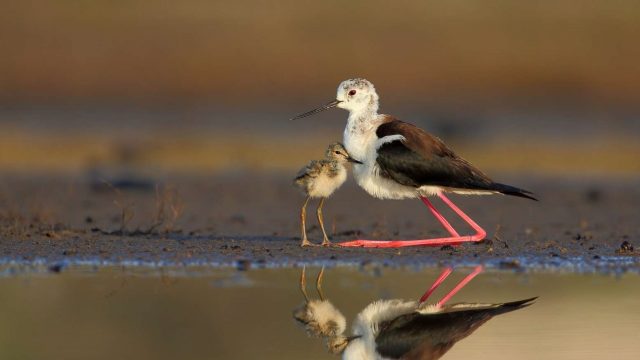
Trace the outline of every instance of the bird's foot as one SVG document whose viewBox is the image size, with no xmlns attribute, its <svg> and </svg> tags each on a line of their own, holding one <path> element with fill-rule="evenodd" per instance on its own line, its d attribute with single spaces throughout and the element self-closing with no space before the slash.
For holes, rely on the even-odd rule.
<svg viewBox="0 0 640 360">
<path fill-rule="evenodd" d="M 310 242 L 306 239 L 303 239 L 301 245 L 299 246 L 304 247 L 318 247 L 319 245 Z"/>
<path fill-rule="evenodd" d="M 321 246 L 326 247 L 331 247 L 336 246 L 333 243 L 326 238 L 325 238 L 321 244 Z"/>
</svg>

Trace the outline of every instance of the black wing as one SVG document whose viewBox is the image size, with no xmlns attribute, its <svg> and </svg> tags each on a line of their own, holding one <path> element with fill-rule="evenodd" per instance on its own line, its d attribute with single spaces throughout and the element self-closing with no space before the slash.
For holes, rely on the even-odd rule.
<svg viewBox="0 0 640 360">
<path fill-rule="evenodd" d="M 380 330 L 376 338 L 376 350 L 383 356 L 395 359 L 401 358 L 406 359 L 438 359 L 448 351 L 455 343 L 468 336 L 495 315 L 516 310 L 530 305 L 534 298 L 482 307 L 471 307 L 464 309 L 448 311 L 431 314 L 421 314 L 417 312 L 401 316 L 390 321 L 380 324 Z"/>
<path fill-rule="evenodd" d="M 380 138 L 392 135 L 402 135 L 405 140 L 396 140 L 385 143 L 377 150 L 377 163 L 382 175 L 391 179 L 405 186 L 418 187 L 427 185 L 458 189 L 490 191 L 533 199 L 530 192 L 508 185 L 493 182 L 488 176 L 464 159 L 457 155 L 438 138 L 413 125 L 395 120 L 383 124 L 378 127 L 376 134 Z"/>
</svg>

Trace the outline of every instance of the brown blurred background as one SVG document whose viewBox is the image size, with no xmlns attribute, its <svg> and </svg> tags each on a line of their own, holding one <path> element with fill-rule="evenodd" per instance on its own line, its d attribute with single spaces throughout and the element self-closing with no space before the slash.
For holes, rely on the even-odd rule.
<svg viewBox="0 0 640 360">
<path fill-rule="evenodd" d="M 424 127 L 443 138 L 468 159 L 487 170 L 551 174 L 635 175 L 640 170 L 638 137 L 640 133 L 640 3 L 636 1 L 551 1 L 531 2 L 497 1 L 255 1 L 95 1 L 88 2 L 68 1 L 3 1 L 0 16 L 0 169 L 74 171 L 124 164 L 173 171 L 206 171 L 226 168 L 295 169 L 312 157 L 319 157 L 326 143 L 341 138 L 346 114 L 338 110 L 295 123 L 287 118 L 332 99 L 339 81 L 352 77 L 365 77 L 373 81 L 382 97 L 382 109 Z"/>
</svg>

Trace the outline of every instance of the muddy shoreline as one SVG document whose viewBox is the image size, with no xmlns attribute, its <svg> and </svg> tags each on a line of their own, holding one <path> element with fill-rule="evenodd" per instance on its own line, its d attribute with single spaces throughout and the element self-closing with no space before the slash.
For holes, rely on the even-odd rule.
<svg viewBox="0 0 640 360">
<path fill-rule="evenodd" d="M 504 180 L 532 190 L 541 198 L 540 202 L 504 197 L 453 197 L 454 201 L 488 231 L 487 241 L 455 247 L 421 247 L 392 249 L 299 248 L 298 213 L 302 198 L 291 186 L 288 174 L 238 172 L 206 175 L 158 176 L 128 181 L 94 181 L 88 176 L 29 176 L 22 174 L 5 174 L 0 185 L 0 195 L 2 230 L 0 234 L 0 264 L 10 271 L 60 271 L 73 265 L 178 266 L 234 267 L 240 269 L 267 267 L 291 267 L 300 265 L 413 267 L 484 264 L 489 268 L 522 271 L 548 270 L 552 271 L 607 272 L 640 271 L 640 229 L 637 220 L 640 191 L 632 180 L 592 179 L 508 178 Z M 437 237 L 445 234 L 419 201 L 382 201 L 371 198 L 350 182 L 326 203 L 325 220 L 334 241 L 350 240 L 355 237 L 375 239 Z M 309 216 L 310 240 L 320 242 L 320 231 Z M 452 224 L 464 233 L 464 225 L 454 220 Z"/>
</svg>

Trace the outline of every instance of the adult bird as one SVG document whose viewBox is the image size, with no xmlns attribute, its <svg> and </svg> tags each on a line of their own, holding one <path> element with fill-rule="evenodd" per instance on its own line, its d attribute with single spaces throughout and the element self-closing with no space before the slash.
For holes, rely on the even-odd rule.
<svg viewBox="0 0 640 360">
<path fill-rule="evenodd" d="M 359 313 L 352 326 L 353 332 L 350 337 L 336 337 L 330 344 L 335 344 L 335 350 L 341 350 L 343 360 L 395 359 L 411 359 L 434 360 L 439 359 L 459 341 L 467 337 L 494 316 L 524 308 L 530 305 L 536 298 L 501 303 L 461 303 L 439 306 L 419 303 L 415 301 L 389 300 L 380 300 L 372 303 Z"/>
<path fill-rule="evenodd" d="M 354 175 L 358 185 L 371 195 L 380 199 L 395 199 L 420 198 L 451 235 L 445 238 L 389 241 L 369 240 L 357 240 L 340 243 L 341 246 L 386 247 L 397 247 L 423 245 L 431 246 L 456 245 L 464 242 L 484 240 L 487 232 L 455 205 L 444 193 L 452 193 L 471 195 L 502 194 L 515 196 L 536 200 L 531 192 L 512 186 L 495 182 L 470 163 L 455 153 L 439 139 L 414 125 L 399 120 L 392 116 L 378 113 L 379 97 L 373 84 L 365 79 L 356 78 L 344 81 L 338 86 L 336 99 L 321 107 L 299 115 L 292 119 L 298 119 L 336 107 L 349 111 L 343 142 L 349 154 L 363 163 L 354 165 Z M 475 234 L 468 236 L 461 236 L 429 201 L 428 196 L 437 196 L 475 230 Z"/>
<path fill-rule="evenodd" d="M 452 268 L 447 268 L 419 300 L 404 300 L 398 299 L 373 301 L 358 313 L 352 325 L 352 334 L 348 336 L 344 334 L 346 327 L 346 320 L 340 311 L 327 299 L 323 296 L 320 290 L 324 268 L 320 273 L 317 280 L 317 285 L 321 300 L 310 300 L 305 290 L 304 269 L 301 276 L 300 287 L 306 302 L 294 311 L 294 318 L 303 325 L 309 335 L 325 338 L 329 352 L 342 355 L 343 360 L 412 359 L 435 360 L 440 358 L 458 342 L 471 334 L 494 316 L 529 306 L 535 298 L 503 303 L 467 303 L 447 304 L 448 300 L 483 270 L 482 266 L 478 266 L 439 301 L 434 304 L 425 302 L 429 297 L 451 272 Z"/>
</svg>

